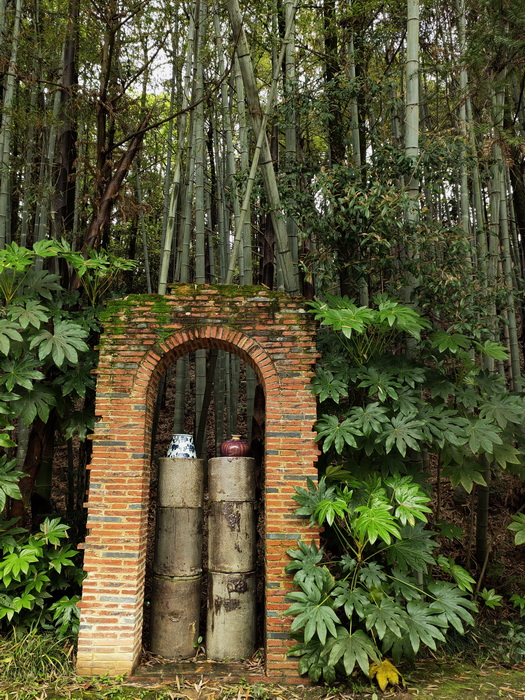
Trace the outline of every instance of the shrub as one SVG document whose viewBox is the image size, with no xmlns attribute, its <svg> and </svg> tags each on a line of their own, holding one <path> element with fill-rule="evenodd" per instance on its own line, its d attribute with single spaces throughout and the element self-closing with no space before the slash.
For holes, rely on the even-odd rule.
<svg viewBox="0 0 525 700">
<path fill-rule="evenodd" d="M 294 560 L 286 567 L 300 590 L 289 595 L 294 602 L 287 612 L 295 617 L 291 627 L 292 635 L 297 641 L 290 653 L 299 658 L 299 671 L 315 681 L 321 678 L 330 683 L 339 675 L 351 675 L 357 665 L 365 674 L 374 673 L 382 686 L 401 677 L 383 655 L 391 654 L 395 664 L 403 657 L 413 657 L 423 645 L 436 650 L 436 643 L 444 640 L 447 629 L 451 627 L 463 634 L 465 624 L 474 624 L 472 614 L 477 608 L 468 596 L 474 581 L 463 568 L 442 558 L 435 558 L 433 533 L 425 529 L 428 497 L 409 475 L 386 477 L 372 476 L 362 480 L 353 479 L 343 484 L 329 484 L 322 477 L 317 487 L 310 479 L 306 488 L 297 489 L 298 515 L 309 516 L 312 524 L 330 527 L 340 547 L 340 554 L 328 562 L 324 561 L 324 552 L 313 543 L 298 542 L 300 548 L 287 552 Z M 442 564 L 455 582 L 434 580 L 430 572 Z"/>
<path fill-rule="evenodd" d="M 78 587 L 83 575 L 82 570 L 76 566 L 73 560 L 77 552 L 64 542 L 67 538 L 67 527 L 57 519 L 47 519 L 40 525 L 40 531 L 34 534 L 15 526 L 15 521 L 0 521 L 0 628 L 4 633 L 13 628 L 54 630 L 59 638 L 77 634 L 79 614 L 77 604 L 79 596 L 71 594 L 72 587 Z"/>
</svg>

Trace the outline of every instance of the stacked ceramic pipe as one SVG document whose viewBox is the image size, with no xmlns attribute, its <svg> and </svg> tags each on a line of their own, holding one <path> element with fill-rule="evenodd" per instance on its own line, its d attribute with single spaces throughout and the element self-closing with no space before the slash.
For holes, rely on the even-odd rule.
<svg viewBox="0 0 525 700">
<path fill-rule="evenodd" d="M 254 459 L 246 457 L 220 457 L 210 459 L 208 465 L 209 518 L 208 523 L 208 592 L 206 646 L 207 658 L 217 660 L 248 658 L 255 648 L 256 553 L 255 548 L 255 490 Z"/>
<path fill-rule="evenodd" d="M 200 600 L 202 569 L 203 495 L 204 475 L 204 460 L 189 458 L 165 458 L 159 460 L 159 476 L 155 552 L 153 570 L 153 585 L 151 609 L 151 649 L 153 653 L 172 659 L 181 659 L 194 655 L 199 631 Z"/>
</svg>

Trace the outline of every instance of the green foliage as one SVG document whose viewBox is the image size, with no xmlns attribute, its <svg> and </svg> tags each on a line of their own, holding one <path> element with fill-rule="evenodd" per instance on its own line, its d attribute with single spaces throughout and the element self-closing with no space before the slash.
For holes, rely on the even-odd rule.
<svg viewBox="0 0 525 700">
<path fill-rule="evenodd" d="M 525 543 L 525 514 L 520 513 L 511 517 L 513 521 L 507 528 L 515 533 L 515 544 L 520 545 Z"/>
<path fill-rule="evenodd" d="M 403 334 L 407 334 L 419 340 L 422 329 L 429 327 L 428 322 L 412 309 L 395 301 L 384 294 L 376 294 L 373 300 L 377 308 L 363 306 L 359 307 L 347 297 L 337 297 L 326 294 L 326 301 L 310 302 L 310 306 L 317 320 L 324 326 L 329 326 L 336 332 L 336 336 L 356 364 L 361 364 L 381 354 L 385 348 Z"/>
<path fill-rule="evenodd" d="M 14 522 L 1 523 L 0 539 L 0 626 L 3 630 L 40 627 L 49 630 L 54 629 L 59 636 L 68 636 L 77 634 L 79 613 L 77 606 L 78 596 L 63 595 L 57 600 L 58 595 L 72 589 L 80 583 L 82 572 L 75 566 L 74 559 L 77 553 L 67 542 L 67 527 L 57 519 L 47 519 L 41 524 L 39 532 L 32 534 L 21 528 L 14 527 Z"/>
<path fill-rule="evenodd" d="M 444 475 L 455 485 L 461 484 L 469 493 L 476 484 L 484 485 L 484 458 L 504 469 L 523 470 L 523 456 L 516 445 L 522 440 L 522 426 L 525 419 L 525 400 L 522 394 L 508 392 L 500 380 L 481 368 L 483 356 L 499 357 L 504 349 L 492 342 L 478 340 L 479 332 L 470 337 L 453 330 L 432 332 L 421 344 L 421 356 L 408 357 L 402 353 L 402 341 L 407 334 L 418 339 L 429 327 L 428 322 L 417 312 L 381 294 L 374 297 L 375 308 L 359 307 L 346 297 L 327 296 L 327 300 L 311 303 L 312 311 L 321 324 L 320 345 L 322 356 L 313 381 L 313 390 L 320 398 L 320 413 L 316 428 L 327 471 L 333 476 L 338 468 L 347 476 L 374 469 L 384 474 L 413 471 L 417 463 L 417 453 L 440 453 Z M 477 352 L 479 361 L 473 360 Z"/>
<path fill-rule="evenodd" d="M 492 609 L 503 606 L 501 602 L 504 597 L 496 593 L 494 588 L 490 589 L 490 590 L 485 587 L 479 593 L 479 597 L 484 601 L 484 605 Z"/>
<path fill-rule="evenodd" d="M 22 697 L 43 697 L 43 684 L 49 684 L 61 679 L 69 679 L 73 673 L 73 662 L 71 642 L 67 643 L 52 633 L 47 633 L 34 629 L 28 631 L 15 629 L 10 634 L 0 639 L 0 680 L 22 690 Z M 29 685 L 36 682 L 39 686 L 38 694 L 30 695 L 27 689 Z"/>
<path fill-rule="evenodd" d="M 46 240 L 28 249 L 13 243 L 0 252 L 0 292 L 3 297 L 3 304 L 0 308 L 0 390 L 6 390 L 0 397 L 0 447 L 11 447 L 15 444 L 3 430 L 10 430 L 18 419 L 28 427 L 38 418 L 44 422 L 48 421 L 53 410 L 57 411 L 66 440 L 77 434 L 83 440 L 94 424 L 92 412 L 79 411 L 76 405 L 77 399 L 85 399 L 87 391 L 94 388 L 94 380 L 91 372 L 97 358 L 89 345 L 89 339 L 99 331 L 93 310 L 77 310 L 80 300 L 78 293 L 65 292 L 60 285 L 58 277 L 44 270 L 34 270 L 32 266 L 37 256 L 46 258 L 60 257 L 66 260 L 79 275 L 92 306 L 99 300 L 122 271 L 132 269 L 135 264 L 117 256 L 107 255 L 102 251 L 94 252 L 86 258 L 80 253 L 71 251 L 69 245 L 63 241 Z"/>
<path fill-rule="evenodd" d="M 503 621 L 501 624 L 501 631 L 500 635 L 501 639 L 499 646 L 500 655 L 504 662 L 514 665 L 523 663 L 525 659 L 525 627 L 510 621 Z"/>
<path fill-rule="evenodd" d="M 17 464 L 16 460 L 8 460 L 7 455 L 0 455 L 0 513 L 4 510 L 6 504 L 6 500 L 8 497 L 16 500 L 21 498 L 18 482 L 26 474 L 16 469 Z"/>
<path fill-rule="evenodd" d="M 46 271 L 32 268 L 36 258 L 62 257 L 78 272 L 91 304 L 96 304 L 121 271 L 132 269 L 133 263 L 97 251 L 85 259 L 80 253 L 72 252 L 66 243 L 47 240 L 34 245 L 31 250 L 13 243 L 0 252 L 0 416 L 0 447 L 7 448 L 15 445 L 6 432 L 18 423 L 30 427 L 37 418 L 46 424 L 55 410 L 66 440 L 75 435 L 85 439 L 94 422 L 92 408 L 79 409 L 78 404 L 95 385 L 91 373 L 96 357 L 87 342 L 98 329 L 93 311 L 79 311 L 80 296 L 61 289 L 58 277 Z M 15 526 L 15 521 L 0 522 L 0 627 L 1 631 L 41 628 L 54 631 L 59 638 L 77 634 L 79 614 L 76 595 L 82 574 L 74 562 L 76 553 L 67 542 L 67 527 L 57 519 L 46 519 L 36 534 Z M 3 454 L 0 458 L 0 511 L 4 509 L 7 498 L 21 499 L 18 482 L 25 475 L 16 469 L 17 463 Z"/>
<path fill-rule="evenodd" d="M 68 262 L 77 273 L 90 304 L 95 307 L 111 287 L 122 272 L 134 270 L 137 266 L 136 262 L 110 253 L 102 249 L 98 250 L 91 248 L 84 255 L 72 250 L 68 242 L 63 239 L 59 242 L 54 240 L 53 245 L 54 251 Z"/>
<path fill-rule="evenodd" d="M 440 454 L 443 475 L 470 492 L 476 484 L 485 485 L 486 462 L 503 468 L 522 469 L 522 454 L 519 448 L 525 416 L 525 402 L 522 394 L 508 392 L 502 382 L 483 369 L 483 357 L 504 358 L 504 349 L 496 343 L 484 341 L 479 332 L 469 335 L 454 330 L 429 333 L 429 324 L 415 311 L 381 294 L 374 298 L 374 308 L 360 307 L 348 298 L 329 297 L 310 306 L 320 324 L 320 347 L 322 355 L 312 387 L 319 398 L 318 439 L 323 454 L 318 487 L 309 479 L 305 488 L 297 488 L 298 514 L 309 517 L 312 525 L 324 526 L 336 541 L 338 556 L 325 563 L 320 549 L 300 542 L 299 549 L 289 552 L 294 561 L 286 568 L 302 591 L 292 594 L 293 635 L 297 642 L 292 653 L 300 658 L 300 671 L 329 682 L 339 675 L 350 675 L 356 667 L 368 674 L 369 664 L 382 664 L 387 653 L 395 662 L 418 653 L 423 645 L 435 650 L 450 629 L 464 634 L 466 625 L 474 625 L 473 577 L 451 558 L 433 554 L 437 544 L 425 524 L 431 510 L 418 457 L 423 452 Z M 525 541 L 525 520 L 518 514 L 510 528 L 516 532 L 517 542 Z M 405 336 L 421 340 L 420 353 L 403 354 Z M 490 608 L 498 605 L 501 597 L 487 588 L 478 595 Z M 438 571 L 450 581 L 433 580 Z M 449 527 L 451 536 L 461 535 Z"/>
<path fill-rule="evenodd" d="M 513 594 L 510 598 L 514 608 L 519 610 L 520 616 L 521 617 L 525 616 L 525 597 L 517 594 Z"/>
<path fill-rule="evenodd" d="M 396 664 L 402 656 L 413 656 L 423 645 L 435 650 L 437 642 L 444 641 L 447 629 L 452 628 L 463 633 L 465 624 L 473 624 L 476 607 L 466 594 L 472 580 L 460 566 L 443 558 L 446 573 L 454 573 L 463 586 L 431 579 L 430 569 L 438 569 L 441 561 L 431 554 L 436 545 L 432 533 L 424 529 L 428 508 L 428 497 L 410 476 L 397 475 L 382 479 L 373 475 L 364 480 L 352 479 L 346 484 L 328 485 L 322 477 L 317 488 L 310 479 L 306 489 L 297 487 L 295 499 L 300 506 L 298 513 L 309 516 L 311 524 L 330 526 L 340 545 L 341 556 L 324 564 L 322 554 L 315 544 L 299 543 L 299 548 L 288 552 L 293 561 L 286 567 L 300 590 L 288 595 L 293 602 L 287 613 L 295 616 L 290 630 L 297 641 L 290 654 L 300 658 L 299 669 L 301 673 L 308 673 L 311 679 L 331 682 L 339 675 L 350 676 L 357 667 L 368 676 L 371 663 L 381 664 L 385 654 L 392 654 Z"/>
</svg>

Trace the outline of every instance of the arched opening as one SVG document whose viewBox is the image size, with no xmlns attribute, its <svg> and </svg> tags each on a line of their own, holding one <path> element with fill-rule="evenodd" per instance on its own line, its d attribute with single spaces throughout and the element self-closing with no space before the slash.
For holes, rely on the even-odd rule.
<svg viewBox="0 0 525 700">
<path fill-rule="evenodd" d="M 235 471 L 235 477 L 245 475 L 254 481 L 254 504 L 246 509 L 243 504 L 232 504 L 236 510 L 228 515 L 239 531 L 239 519 L 249 517 L 253 519 L 252 545 L 254 552 L 253 570 L 241 575 L 253 586 L 253 619 L 245 609 L 242 623 L 254 626 L 250 633 L 241 628 L 237 635 L 253 637 L 254 643 L 245 647 L 237 642 L 236 647 L 247 648 L 242 657 L 250 660 L 249 669 L 264 668 L 266 641 L 265 558 L 265 397 L 263 385 L 257 375 L 261 376 L 238 348 L 224 341 L 211 348 L 209 334 L 201 328 L 201 337 L 189 352 L 187 342 L 169 351 L 166 361 L 171 360 L 159 382 L 152 423 L 150 494 L 148 514 L 148 538 L 145 581 L 143 637 L 143 648 L 154 655 L 154 661 L 179 661 L 182 671 L 196 661 L 209 657 L 207 630 L 210 606 L 214 605 L 211 591 L 209 537 L 215 510 L 208 493 L 208 464 L 217 463 L 222 442 L 237 433 L 250 444 L 249 476 L 244 469 Z M 170 529 L 169 537 L 173 537 L 172 547 L 182 546 L 187 550 L 186 538 L 193 538 L 200 551 L 200 571 L 187 577 L 169 574 L 180 574 L 177 568 L 163 567 L 160 575 L 155 564 L 155 553 L 159 545 L 159 537 L 167 537 L 163 525 L 159 536 L 159 524 L 167 510 L 159 507 L 159 464 L 165 465 L 165 457 L 173 434 L 180 433 L 194 435 L 197 448 L 197 465 L 203 460 L 204 480 L 202 534 L 185 530 L 199 528 L 202 521 L 180 517 Z M 191 617 L 183 606 L 182 600 L 169 602 L 156 600 L 161 596 L 187 596 L 189 584 L 199 591 L 200 603 L 194 644 L 189 643 L 193 633 L 189 629 Z M 206 378 L 206 394 L 197 390 L 199 362 Z M 233 655 L 225 643 L 224 660 L 232 661 Z M 156 625 L 151 622 L 152 604 L 156 604 Z M 162 545 L 164 562 L 166 558 L 166 545 Z M 181 549 L 181 557 L 187 558 L 187 553 Z M 236 635 L 233 619 L 231 634 Z M 196 560 L 196 553 L 192 550 L 192 560 Z M 159 615 L 166 616 L 159 624 Z M 185 626 L 181 634 L 176 631 Z"/>
</svg>

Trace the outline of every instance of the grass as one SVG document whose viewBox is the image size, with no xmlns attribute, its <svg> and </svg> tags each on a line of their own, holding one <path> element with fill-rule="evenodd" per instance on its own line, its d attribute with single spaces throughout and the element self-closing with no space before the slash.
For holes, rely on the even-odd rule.
<svg viewBox="0 0 525 700">
<path fill-rule="evenodd" d="M 0 640 L 0 685 L 11 684 L 21 687 L 27 684 L 31 685 L 39 683 L 58 683 L 65 678 L 69 678 L 73 670 L 72 657 L 74 648 L 71 641 L 58 640 L 55 636 L 30 631 L 25 633 L 15 632 Z"/>
<path fill-rule="evenodd" d="M 34 632 L 18 633 L 0 640 L 0 700 L 218 700 L 378 700 L 384 698 L 399 700 L 439 700 L 460 697 L 464 700 L 525 697 L 525 626 L 518 623 L 511 625 L 507 623 L 474 630 L 465 635 L 451 636 L 447 645 L 436 654 L 418 660 L 415 667 L 400 668 L 407 682 L 407 689 L 388 689 L 384 695 L 362 676 L 353 677 L 350 683 L 342 683 L 331 686 L 288 686 L 241 683 L 224 683 L 224 679 L 203 678 L 197 683 L 178 678 L 172 683 L 151 676 L 147 687 L 133 684 L 122 677 L 81 678 L 74 673 L 72 642 L 59 641 L 53 636 Z"/>
</svg>

